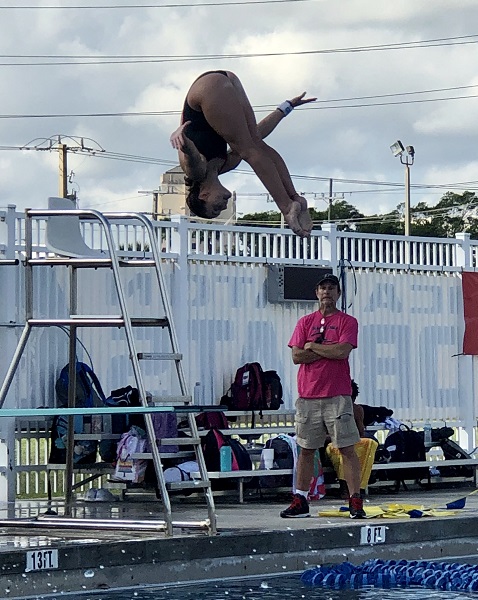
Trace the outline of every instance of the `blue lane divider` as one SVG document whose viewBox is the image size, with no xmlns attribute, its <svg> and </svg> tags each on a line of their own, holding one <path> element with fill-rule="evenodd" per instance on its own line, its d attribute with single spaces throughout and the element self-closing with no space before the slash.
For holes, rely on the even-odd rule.
<svg viewBox="0 0 478 600">
<path fill-rule="evenodd" d="M 371 559 L 359 565 L 354 565 L 349 562 L 344 562 L 337 565 L 327 566 L 321 566 L 307 570 L 301 575 L 301 580 L 304 584 L 332 589 L 359 588 L 370 586 L 381 588 L 404 587 L 417 586 L 442 590 L 474 592 L 478 591 L 478 565 L 432 561 L 419 561 Z"/>
</svg>

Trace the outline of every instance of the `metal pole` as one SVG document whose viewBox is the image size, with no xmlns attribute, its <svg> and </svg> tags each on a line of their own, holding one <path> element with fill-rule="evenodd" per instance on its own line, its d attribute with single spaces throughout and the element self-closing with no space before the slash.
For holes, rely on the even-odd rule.
<svg viewBox="0 0 478 600">
<path fill-rule="evenodd" d="M 74 416 L 70 414 L 67 420 L 67 436 L 65 466 L 65 515 L 70 517 L 73 502 L 74 434 Z M 76 404 L 76 358 L 77 330 L 76 326 L 70 326 L 69 331 L 69 374 L 68 397 L 68 408 L 74 408 Z M 69 306 L 71 315 L 77 314 L 77 269 L 72 266 L 70 272 L 70 299 Z"/>
<path fill-rule="evenodd" d="M 153 192 L 153 215 L 153 220 L 158 220 L 159 202 L 159 193 L 157 192 Z"/>
<path fill-rule="evenodd" d="M 333 180 L 331 177 L 329 180 L 329 196 L 328 201 L 329 199 L 328 208 L 328 220 L 330 223 L 331 219 L 331 212 L 333 197 Z"/>
<path fill-rule="evenodd" d="M 407 161 L 403 163 L 405 164 L 405 225 L 405 236 L 410 236 L 410 221 L 411 223 L 410 214 L 410 165 L 407 159 Z"/>
</svg>

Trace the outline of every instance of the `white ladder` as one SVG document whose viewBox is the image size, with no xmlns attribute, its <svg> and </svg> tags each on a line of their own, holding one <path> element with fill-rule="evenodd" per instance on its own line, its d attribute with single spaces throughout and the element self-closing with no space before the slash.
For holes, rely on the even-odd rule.
<svg viewBox="0 0 478 600">
<path fill-rule="evenodd" d="M 192 397 L 188 392 L 176 333 L 173 323 L 171 304 L 166 288 L 156 236 L 152 224 L 145 216 L 138 213 L 102 213 L 90 209 L 80 210 L 71 208 L 71 200 L 62 198 L 50 198 L 49 206 L 61 207 L 47 210 L 27 209 L 25 213 L 25 325 L 0 391 L 0 411 L 3 405 L 33 327 L 45 327 L 60 326 L 69 328 L 69 386 L 68 409 L 75 407 L 77 329 L 83 327 L 123 327 L 135 379 L 142 405 L 148 408 L 144 380 L 140 366 L 140 359 L 173 361 L 181 395 L 160 397 L 161 403 L 175 410 L 179 402 L 178 415 L 186 413 L 191 437 L 161 439 L 158 444 L 166 445 L 193 446 L 200 473 L 199 479 L 173 484 L 166 484 L 151 414 L 145 413 L 144 418 L 164 513 L 166 534 L 172 536 L 174 523 L 168 488 L 203 490 L 207 506 L 208 517 L 203 521 L 191 523 L 191 527 L 202 526 L 211 534 L 217 533 L 214 501 L 208 476 L 194 414 L 197 410 L 192 404 Z M 47 228 L 55 224 L 54 218 L 64 229 L 72 219 L 72 237 L 78 236 L 80 218 L 93 219 L 100 224 L 108 249 L 108 254 L 102 254 L 78 243 L 77 247 L 88 249 L 87 256 L 79 256 L 73 251 L 63 250 L 53 243 L 51 251 L 57 253 L 55 257 L 33 258 L 32 243 L 32 219 L 48 217 Z M 70 317 L 62 319 L 35 318 L 33 302 L 33 270 L 36 265 L 62 265 L 70 267 Z M 77 314 L 78 300 L 77 269 L 106 267 L 112 269 L 120 310 L 120 315 L 82 316 Z M 120 267 L 154 267 L 164 314 L 156 318 L 130 317 L 120 275 Z M 109 219 L 139 221 L 147 234 L 153 259 L 118 259 Z M 171 352 L 154 354 L 137 352 L 133 330 L 135 326 L 156 327 L 168 330 Z M 73 415 L 68 415 L 68 439 L 65 470 L 65 514 L 70 515 L 72 501 L 73 457 L 74 438 L 73 433 Z M 55 239 L 55 235 L 47 234 L 47 238 Z M 181 522 L 179 526 L 186 527 L 187 523 Z M 65 232 L 62 228 L 60 238 Z"/>
</svg>

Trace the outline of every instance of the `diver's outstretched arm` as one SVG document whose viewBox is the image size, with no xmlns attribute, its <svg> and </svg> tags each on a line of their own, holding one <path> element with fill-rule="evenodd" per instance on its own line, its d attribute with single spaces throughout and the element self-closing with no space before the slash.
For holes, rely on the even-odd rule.
<svg viewBox="0 0 478 600">
<path fill-rule="evenodd" d="M 286 115 L 281 109 L 277 108 L 257 123 L 257 131 L 261 140 L 265 139 L 277 126 L 285 117 Z M 229 149 L 226 161 L 220 172 L 222 174 L 229 172 L 238 166 L 243 159 L 235 152 Z M 304 98 L 306 92 L 303 93 L 295 97 L 288 101 L 292 108 L 292 109 L 305 104 L 315 101 L 318 98 Z"/>
<path fill-rule="evenodd" d="M 277 108 L 261 120 L 257 125 L 258 133 L 261 139 L 265 139 L 285 117 L 286 115 L 281 108 L 277 107 Z M 306 91 L 303 93 L 285 102 L 284 104 L 289 103 L 292 110 L 297 107 L 317 100 L 317 97 L 305 98 Z"/>
</svg>

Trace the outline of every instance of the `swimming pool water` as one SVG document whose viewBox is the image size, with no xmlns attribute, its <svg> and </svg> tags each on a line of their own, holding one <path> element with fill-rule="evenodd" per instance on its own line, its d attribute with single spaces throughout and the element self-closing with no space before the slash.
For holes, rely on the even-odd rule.
<svg viewBox="0 0 478 600">
<path fill-rule="evenodd" d="M 382 589 L 369 587 L 357 590 L 330 590 L 317 587 L 305 586 L 300 580 L 300 574 L 295 575 L 214 581 L 186 585 L 162 586 L 113 591 L 112 590 L 79 594 L 62 594 L 61 597 L 70 600 L 280 600 L 427 600 L 478 600 L 478 594 L 465 593 L 418 588 L 410 589 Z M 53 598 L 50 596 L 40 596 L 38 598 Z"/>
</svg>

